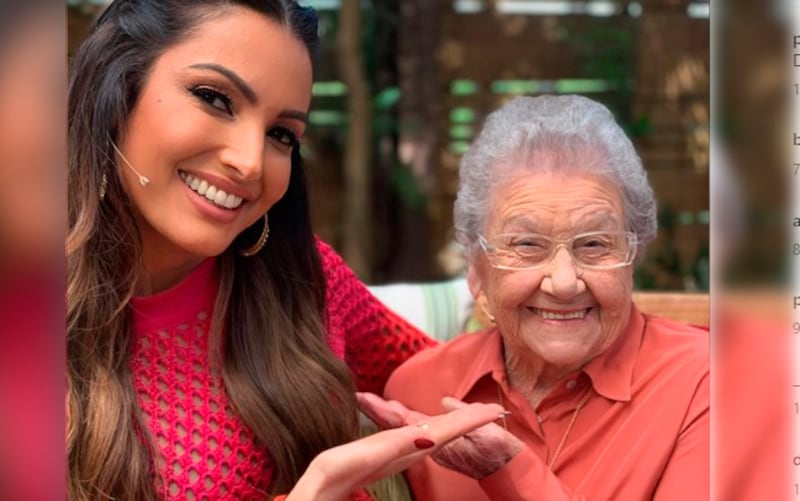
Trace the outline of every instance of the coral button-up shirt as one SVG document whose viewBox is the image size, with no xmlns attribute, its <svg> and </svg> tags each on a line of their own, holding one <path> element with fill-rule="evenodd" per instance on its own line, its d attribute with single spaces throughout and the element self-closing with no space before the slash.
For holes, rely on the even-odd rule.
<svg viewBox="0 0 800 501">
<path fill-rule="evenodd" d="M 512 412 L 507 422 L 508 429 L 527 446 L 501 469 L 479 481 L 439 466 L 428 457 L 406 473 L 417 500 L 496 501 L 623 500 L 693 501 L 709 499 L 709 337 L 707 331 L 642 314 L 633 306 L 628 326 L 612 347 L 563 380 L 535 409 L 508 382 L 503 359 L 502 338 L 496 329 L 461 336 L 447 344 L 420 353 L 398 369 L 387 384 L 385 395 L 427 414 L 441 413 L 440 399 L 448 395 L 470 402 L 500 403 Z M 587 397 L 586 404 L 578 412 L 571 429 L 567 432 L 579 403 Z M 549 465 L 566 434 L 566 439 L 551 469 Z"/>
</svg>

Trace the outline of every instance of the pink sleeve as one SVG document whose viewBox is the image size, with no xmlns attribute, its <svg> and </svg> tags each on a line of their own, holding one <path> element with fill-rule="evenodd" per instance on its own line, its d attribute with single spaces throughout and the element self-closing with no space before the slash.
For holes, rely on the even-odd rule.
<svg viewBox="0 0 800 501">
<path fill-rule="evenodd" d="M 390 310 L 373 296 L 342 259 L 329 245 L 317 239 L 317 244 L 327 281 L 326 302 L 326 320 L 330 346 L 334 352 L 345 360 L 353 372 L 358 390 L 381 394 L 388 378 L 394 369 L 418 351 L 437 343 Z"/>
</svg>

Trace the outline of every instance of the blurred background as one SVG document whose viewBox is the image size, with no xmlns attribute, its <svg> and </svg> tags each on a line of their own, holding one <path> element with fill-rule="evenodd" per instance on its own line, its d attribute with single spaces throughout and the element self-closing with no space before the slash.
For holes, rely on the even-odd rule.
<svg viewBox="0 0 800 501">
<path fill-rule="evenodd" d="M 442 280 L 459 275 L 464 269 L 452 233 L 452 208 L 456 193 L 459 160 L 487 114 L 515 95 L 574 93 L 587 95 L 608 105 L 634 141 L 659 200 L 659 236 L 636 273 L 637 289 L 707 291 L 709 286 L 709 101 L 710 95 L 709 2 L 698 0 L 583 1 L 565 0 L 307 0 L 301 3 L 315 8 L 319 13 L 322 52 L 316 75 L 309 130 L 302 144 L 312 191 L 312 208 L 316 231 L 334 246 L 362 279 L 372 284 Z M 93 18 L 104 7 L 101 0 L 68 1 L 69 53 L 75 52 Z"/>
</svg>

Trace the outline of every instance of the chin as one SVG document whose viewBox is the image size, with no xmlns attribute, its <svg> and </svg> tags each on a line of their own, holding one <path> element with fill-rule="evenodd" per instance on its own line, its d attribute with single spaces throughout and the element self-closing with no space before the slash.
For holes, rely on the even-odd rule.
<svg viewBox="0 0 800 501">
<path fill-rule="evenodd" d="M 180 246 L 186 253 L 199 258 L 205 258 L 216 257 L 225 252 L 231 244 L 231 241 L 227 240 L 209 240 L 186 242 L 185 244 Z"/>
<path fill-rule="evenodd" d="M 572 368 L 576 368 L 584 364 L 590 356 L 591 352 L 591 348 L 583 344 L 577 345 L 570 341 L 564 342 L 552 341 L 546 344 L 537 343 L 535 346 L 533 343 L 526 343 L 529 350 L 550 365 L 557 367 Z"/>
<path fill-rule="evenodd" d="M 559 353 L 551 351 L 546 353 L 544 359 L 552 366 L 572 369 L 576 369 L 581 366 L 587 361 L 588 353 L 584 352 L 576 353 L 577 352 Z"/>
</svg>

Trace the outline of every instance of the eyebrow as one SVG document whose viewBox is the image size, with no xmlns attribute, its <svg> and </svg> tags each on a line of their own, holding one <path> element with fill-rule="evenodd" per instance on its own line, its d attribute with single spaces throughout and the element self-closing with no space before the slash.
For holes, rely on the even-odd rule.
<svg viewBox="0 0 800 501">
<path fill-rule="evenodd" d="M 214 63 L 198 63 L 190 66 L 190 68 L 199 69 L 204 69 L 214 71 L 224 76 L 233 83 L 251 104 L 255 104 L 258 102 L 258 98 L 254 90 L 234 71 L 224 66 Z"/>
<path fill-rule="evenodd" d="M 255 91 L 234 71 L 222 65 L 214 63 L 197 63 L 188 67 L 196 69 L 204 69 L 214 71 L 226 77 L 242 93 L 249 103 L 254 104 L 258 103 L 258 97 Z M 297 110 L 285 110 L 278 115 L 282 118 L 285 118 L 297 120 L 306 123 L 307 121 L 307 113 Z"/>
<path fill-rule="evenodd" d="M 285 110 L 279 114 L 279 117 L 284 118 L 296 120 L 306 123 L 307 121 L 307 114 L 301 111 L 297 110 Z"/>
<path fill-rule="evenodd" d="M 612 211 L 605 211 L 593 214 L 580 221 L 580 224 L 585 228 L 594 228 L 605 229 L 606 226 L 610 224 L 616 226 L 620 221 L 616 218 L 616 214 Z"/>
<path fill-rule="evenodd" d="M 608 224 L 618 222 L 613 211 L 603 211 L 601 212 L 592 214 L 582 218 L 577 223 L 577 227 L 584 231 L 606 230 Z M 507 231 L 516 232 L 522 232 L 541 233 L 540 221 L 528 214 L 514 216 L 503 223 L 503 231 Z"/>
<path fill-rule="evenodd" d="M 510 227 L 513 230 L 519 229 L 526 232 L 536 232 L 534 231 L 538 226 L 536 220 L 529 215 L 525 214 L 526 215 L 517 215 L 508 220 L 503 223 L 503 231 L 508 231 Z"/>
</svg>

